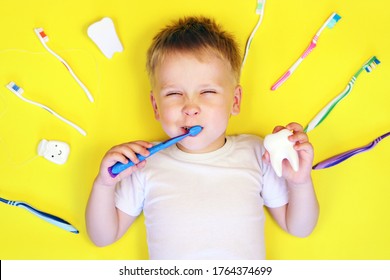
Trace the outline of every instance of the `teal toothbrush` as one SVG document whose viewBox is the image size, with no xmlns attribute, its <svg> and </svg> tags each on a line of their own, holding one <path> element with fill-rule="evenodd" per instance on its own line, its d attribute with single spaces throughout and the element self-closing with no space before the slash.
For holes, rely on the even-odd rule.
<svg viewBox="0 0 390 280">
<path fill-rule="evenodd" d="M 66 221 L 58 217 L 48 213 L 39 210 L 33 207 L 27 203 L 26 202 L 18 201 L 7 200 L 7 199 L 0 197 L 0 202 L 2 202 L 9 205 L 19 207 L 24 209 L 35 215 L 40 218 L 50 223 L 70 232 L 77 234 L 79 233 L 79 231 L 69 223 Z"/>
<path fill-rule="evenodd" d="M 375 69 L 378 64 L 380 64 L 380 61 L 374 56 L 373 56 L 355 73 L 342 93 L 341 93 L 337 96 L 324 107 L 313 119 L 305 128 L 304 130 L 306 133 L 312 130 L 320 124 L 329 114 L 339 102 L 351 92 L 358 76 L 365 70 L 368 73 Z"/>
</svg>

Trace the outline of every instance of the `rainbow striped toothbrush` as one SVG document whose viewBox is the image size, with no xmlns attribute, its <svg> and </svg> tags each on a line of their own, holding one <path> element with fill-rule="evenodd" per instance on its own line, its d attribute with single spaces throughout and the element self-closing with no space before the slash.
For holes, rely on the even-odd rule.
<svg viewBox="0 0 390 280">
<path fill-rule="evenodd" d="M 337 96 L 324 107 L 313 119 L 304 129 L 306 133 L 312 130 L 320 124 L 329 114 L 339 102 L 351 92 L 358 76 L 365 70 L 369 73 L 381 62 L 374 55 L 366 62 L 363 65 L 353 76 L 350 80 L 344 91 Z"/>
<path fill-rule="evenodd" d="M 305 50 L 301 56 L 279 79 L 273 86 L 272 84 L 271 90 L 275 90 L 278 88 L 288 79 L 301 63 L 317 45 L 317 41 L 318 41 L 320 35 L 325 28 L 326 27 L 331 28 L 335 27 L 333 26 L 342 18 L 335 12 L 331 14 L 331 15 L 325 22 L 317 32 L 313 38 L 310 44 L 306 50 Z"/>
<path fill-rule="evenodd" d="M 49 41 L 49 37 L 44 32 L 43 28 L 35 28 L 34 30 L 38 38 L 46 50 L 60 61 L 66 68 L 69 71 L 71 75 L 85 92 L 88 98 L 91 102 L 94 102 L 94 98 L 86 87 L 79 79 L 75 74 L 68 63 L 61 57 L 56 53 L 48 47 L 46 43 Z"/>
<path fill-rule="evenodd" d="M 371 150 L 375 146 L 382 140 L 387 137 L 390 136 L 390 132 L 388 132 L 384 134 L 375 139 L 370 143 L 364 146 L 347 151 L 334 156 L 318 163 L 311 168 L 315 170 L 327 168 L 334 166 L 340 163 L 357 154 Z"/>
<path fill-rule="evenodd" d="M 0 197 L 0 202 L 2 202 L 9 205 L 19 207 L 24 209 L 35 215 L 40 218 L 50 223 L 70 232 L 77 234 L 79 233 L 79 231 L 69 223 L 66 221 L 58 217 L 45 212 L 39 210 L 33 207 L 27 203 L 26 202 L 18 201 L 7 200 L 7 199 Z"/>
</svg>

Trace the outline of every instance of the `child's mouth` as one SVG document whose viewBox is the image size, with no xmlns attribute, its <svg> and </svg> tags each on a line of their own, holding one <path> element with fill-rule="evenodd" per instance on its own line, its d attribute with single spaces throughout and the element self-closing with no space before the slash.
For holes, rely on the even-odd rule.
<svg viewBox="0 0 390 280">
<path fill-rule="evenodd" d="M 188 134 L 188 132 L 191 127 L 189 126 L 183 126 L 182 128 L 186 134 L 187 132 Z"/>
<path fill-rule="evenodd" d="M 195 126 L 184 126 L 182 127 L 181 128 L 183 132 L 183 134 L 185 134 L 189 133 L 190 129 Z"/>
</svg>

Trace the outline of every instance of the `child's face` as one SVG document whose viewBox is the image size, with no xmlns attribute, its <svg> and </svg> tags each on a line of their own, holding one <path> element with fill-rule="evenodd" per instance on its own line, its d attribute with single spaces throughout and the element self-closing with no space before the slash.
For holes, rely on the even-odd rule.
<svg viewBox="0 0 390 280">
<path fill-rule="evenodd" d="M 163 62 L 155 68 L 154 83 L 151 99 L 156 119 L 161 122 L 162 127 L 169 137 L 174 137 L 186 132 L 186 128 L 196 125 L 202 125 L 203 129 L 196 137 L 187 137 L 177 145 L 181 150 L 192 153 L 201 153 L 213 151 L 223 146 L 225 142 L 225 133 L 230 116 L 238 114 L 240 110 L 241 94 L 241 87 L 237 85 L 234 75 L 228 62 L 215 56 L 209 55 L 203 55 L 200 60 L 195 55 L 182 53 L 176 53 L 167 55 Z"/>
</svg>

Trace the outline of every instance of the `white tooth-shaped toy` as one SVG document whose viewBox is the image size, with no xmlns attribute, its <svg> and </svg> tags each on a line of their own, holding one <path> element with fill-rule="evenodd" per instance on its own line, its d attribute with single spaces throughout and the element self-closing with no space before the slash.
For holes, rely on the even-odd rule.
<svg viewBox="0 0 390 280">
<path fill-rule="evenodd" d="M 269 153 L 270 157 L 271 164 L 277 176 L 282 177 L 282 163 L 283 159 L 287 159 L 290 163 L 294 171 L 297 172 L 299 168 L 299 160 L 297 151 L 294 148 L 294 143 L 288 140 L 288 137 L 293 134 L 290 130 L 284 129 L 276 133 L 267 135 L 264 139 L 264 146 Z"/>
<path fill-rule="evenodd" d="M 94 42 L 106 57 L 111 59 L 115 52 L 123 52 L 123 47 L 117 35 L 114 24 L 111 18 L 105 17 L 103 19 L 90 25 L 87 30 L 88 35 Z"/>
<path fill-rule="evenodd" d="M 60 165 L 65 163 L 67 160 L 69 155 L 70 149 L 69 145 L 66 143 L 61 141 L 53 140 L 49 140 L 43 139 L 39 142 L 38 147 L 38 155 L 43 157 L 52 162 Z"/>
</svg>

